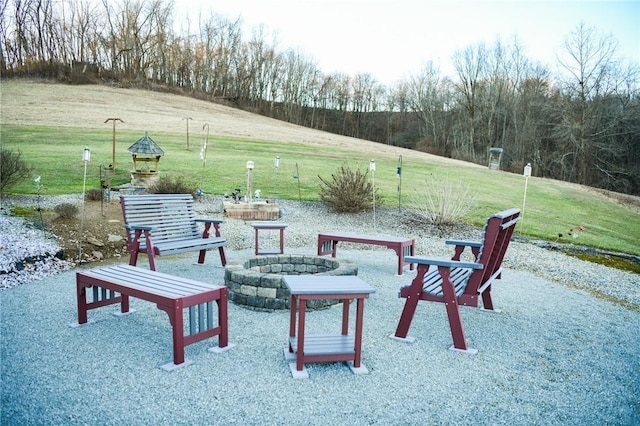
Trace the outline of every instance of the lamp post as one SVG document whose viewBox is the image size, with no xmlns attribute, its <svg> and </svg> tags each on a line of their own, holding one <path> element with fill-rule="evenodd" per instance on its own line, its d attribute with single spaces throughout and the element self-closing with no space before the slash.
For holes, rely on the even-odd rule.
<svg viewBox="0 0 640 426">
<path fill-rule="evenodd" d="M 524 215 L 526 200 L 526 196 L 528 183 L 528 179 L 531 175 L 531 170 L 532 170 L 530 162 L 529 164 L 528 162 L 524 168 L 524 170 L 523 174 L 525 178 L 524 195 L 523 199 L 522 216 L 521 216 L 523 221 L 524 219 Z"/>
<path fill-rule="evenodd" d="M 78 261 L 82 264 L 82 257 L 83 233 L 83 225 L 85 213 L 85 195 L 86 183 L 87 165 L 90 160 L 90 151 L 88 147 L 85 147 L 83 150 L 82 160 L 84 163 L 83 188 L 82 193 L 82 211 L 80 229 L 80 236 L 78 241 L 79 247 Z"/>
<path fill-rule="evenodd" d="M 373 224 L 374 230 L 376 227 L 376 222 L 375 201 L 375 171 L 376 169 L 375 160 L 371 158 L 369 166 L 369 171 L 371 172 L 372 176 L 372 194 L 373 216 Z"/>
<path fill-rule="evenodd" d="M 252 191 L 252 179 L 253 181 L 252 173 L 254 166 L 254 162 L 252 161 L 248 161 L 246 162 L 247 174 L 247 194 L 246 192 L 247 203 L 251 203 Z"/>
<path fill-rule="evenodd" d="M 275 168 L 274 179 L 275 183 L 274 184 L 275 191 L 277 194 L 278 190 L 278 172 L 280 164 L 280 157 L 278 154 L 275 158 L 274 163 L 274 170 Z"/>
</svg>

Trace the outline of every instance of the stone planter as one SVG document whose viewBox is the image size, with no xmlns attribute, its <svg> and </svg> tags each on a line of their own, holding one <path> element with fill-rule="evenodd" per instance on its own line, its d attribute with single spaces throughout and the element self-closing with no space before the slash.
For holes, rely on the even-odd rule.
<svg viewBox="0 0 640 426">
<path fill-rule="evenodd" d="M 353 263 L 337 259 L 310 255 L 283 255 L 260 256 L 249 260 L 242 265 L 230 265 L 225 268 L 225 284 L 229 291 L 229 300 L 235 303 L 251 309 L 268 312 L 289 309 L 290 303 L 290 296 L 289 291 L 282 279 L 282 275 L 300 275 L 307 274 L 336 276 L 347 275 L 357 275 L 357 266 Z M 338 300 L 314 300 L 307 302 L 307 309 L 322 309 L 341 302 Z"/>
</svg>

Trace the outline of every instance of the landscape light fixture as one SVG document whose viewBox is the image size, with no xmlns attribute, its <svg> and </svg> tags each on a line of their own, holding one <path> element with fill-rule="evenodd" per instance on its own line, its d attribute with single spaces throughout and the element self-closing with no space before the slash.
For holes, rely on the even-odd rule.
<svg viewBox="0 0 640 426">
<path fill-rule="evenodd" d="M 80 237 L 78 240 L 79 247 L 78 248 L 78 259 L 79 263 L 82 263 L 82 255 L 83 233 L 83 225 L 85 213 L 85 195 L 86 183 L 87 165 L 90 160 L 90 151 L 88 147 L 83 148 L 82 160 L 84 163 L 83 187 L 82 192 L 82 211 L 80 227 Z"/>
<path fill-rule="evenodd" d="M 248 161 L 246 162 L 247 174 L 247 183 L 246 200 L 249 204 L 251 202 L 252 190 L 252 172 L 254 168 L 254 162 L 252 161 Z"/>
<path fill-rule="evenodd" d="M 525 167 L 524 168 L 523 174 L 525 178 L 524 194 L 523 199 L 523 204 L 521 216 L 521 220 L 523 221 L 524 219 L 524 215 L 526 200 L 528 181 L 529 177 L 531 177 L 532 168 L 530 163 L 527 163 Z"/>
</svg>

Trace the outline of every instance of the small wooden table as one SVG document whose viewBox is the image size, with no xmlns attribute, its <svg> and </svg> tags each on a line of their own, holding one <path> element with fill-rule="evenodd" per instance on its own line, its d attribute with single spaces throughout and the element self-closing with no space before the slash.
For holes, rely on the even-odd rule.
<svg viewBox="0 0 640 426">
<path fill-rule="evenodd" d="M 353 361 L 349 366 L 354 374 L 365 374 L 369 372 L 361 362 L 361 355 L 364 301 L 375 289 L 356 276 L 337 276 L 292 275 L 283 277 L 283 281 L 289 289 L 291 294 L 289 344 L 285 351 L 285 358 L 290 361 L 290 368 L 294 378 L 309 378 L 304 366 L 304 362 L 320 362 Z M 342 326 L 341 334 L 325 335 L 313 335 L 305 336 L 306 301 L 316 299 L 341 299 L 343 303 Z M 349 318 L 349 305 L 352 298 L 357 300 L 356 312 L 355 336 L 350 336 L 348 332 Z"/>
<path fill-rule="evenodd" d="M 255 255 L 276 254 L 284 254 L 284 229 L 289 225 L 285 223 L 275 222 L 270 222 L 266 221 L 264 222 L 252 222 L 251 225 L 255 231 Z M 279 250 L 273 249 L 259 249 L 259 230 L 279 230 Z"/>
</svg>

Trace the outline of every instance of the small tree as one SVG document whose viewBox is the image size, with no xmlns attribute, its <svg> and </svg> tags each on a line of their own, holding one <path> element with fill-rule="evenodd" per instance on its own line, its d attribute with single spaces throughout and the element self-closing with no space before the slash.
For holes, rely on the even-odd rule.
<svg viewBox="0 0 640 426">
<path fill-rule="evenodd" d="M 372 210 L 373 206 L 373 197 L 375 192 L 375 206 L 383 205 L 383 199 L 376 187 L 375 191 L 372 184 L 368 179 L 368 172 L 363 173 L 359 170 L 352 171 L 348 166 L 342 166 L 332 177 L 330 182 L 318 176 L 321 182 L 320 189 L 320 198 L 323 203 L 339 213 L 358 213 Z"/>
<path fill-rule="evenodd" d="M 31 172 L 31 168 L 26 165 L 22 158 L 22 155 L 20 151 L 13 152 L 15 151 L 4 149 L 0 149 L 0 193 L 4 193 L 4 191 L 30 176 Z"/>
</svg>

